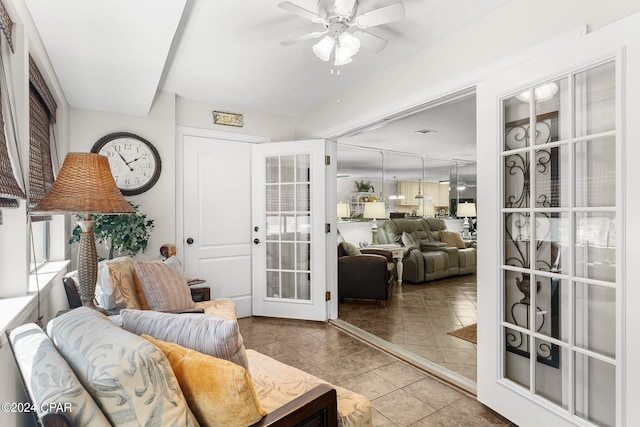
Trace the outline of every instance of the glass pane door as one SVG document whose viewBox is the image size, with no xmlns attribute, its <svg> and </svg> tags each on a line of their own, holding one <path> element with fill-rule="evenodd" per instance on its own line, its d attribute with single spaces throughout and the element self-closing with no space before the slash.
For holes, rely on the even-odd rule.
<svg viewBox="0 0 640 427">
<path fill-rule="evenodd" d="M 294 155 L 270 156 L 265 158 L 266 168 L 265 197 L 266 201 L 265 212 L 267 258 L 266 271 L 267 298 L 298 300 L 311 300 L 311 281 L 310 188 L 310 156 L 306 154 Z"/>
<path fill-rule="evenodd" d="M 502 226 L 503 236 L 502 282 L 503 304 L 502 331 L 503 347 L 502 376 L 536 398 L 561 408 L 570 415 L 599 425 L 612 426 L 616 424 L 616 370 L 619 364 L 616 352 L 617 286 L 616 247 L 617 210 L 616 193 L 617 130 L 616 125 L 616 62 L 610 61 L 522 90 L 502 101 L 503 136 L 502 147 L 503 183 Z"/>
</svg>

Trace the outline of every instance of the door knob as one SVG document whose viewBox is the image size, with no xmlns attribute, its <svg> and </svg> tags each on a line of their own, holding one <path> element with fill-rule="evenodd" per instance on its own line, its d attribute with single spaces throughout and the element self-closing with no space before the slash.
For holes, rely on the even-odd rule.
<svg viewBox="0 0 640 427">
<path fill-rule="evenodd" d="M 260 240 L 257 238 L 253 240 L 253 243 L 257 245 L 258 244 L 260 243 Z"/>
<path fill-rule="evenodd" d="M 190 245 L 193 244 L 194 240 L 193 238 L 188 238 L 186 241 L 186 243 Z"/>
</svg>

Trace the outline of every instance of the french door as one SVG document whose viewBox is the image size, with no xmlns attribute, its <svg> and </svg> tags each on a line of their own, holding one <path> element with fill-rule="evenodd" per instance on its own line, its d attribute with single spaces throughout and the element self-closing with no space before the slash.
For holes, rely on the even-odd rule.
<svg viewBox="0 0 640 427">
<path fill-rule="evenodd" d="M 178 228 L 177 247 L 188 276 L 206 280 L 205 286 L 211 287 L 211 298 L 230 298 L 235 302 L 238 318 L 254 315 L 326 321 L 328 314 L 325 292 L 333 286 L 326 251 L 331 234 L 325 233 L 325 189 L 328 169 L 324 164 L 326 142 L 321 140 L 279 143 L 267 143 L 254 138 L 197 129 L 179 129 L 177 137 L 182 173 L 177 177 L 182 201 L 182 219 Z"/>
<path fill-rule="evenodd" d="M 325 297 L 328 282 L 326 245 L 327 241 L 325 210 L 325 193 L 326 173 L 324 140 L 273 143 L 253 146 L 252 178 L 253 286 L 253 314 L 258 315 L 327 321 L 327 304 Z"/>
<path fill-rule="evenodd" d="M 479 153 L 478 172 L 479 187 L 497 190 L 485 193 L 478 217 L 482 217 L 482 232 L 498 237 L 502 243 L 497 249 L 483 248 L 479 251 L 478 294 L 479 298 L 478 399 L 519 425 L 627 425 L 635 403 L 626 399 L 633 387 L 628 379 L 628 357 L 639 350 L 626 333 L 628 295 L 639 291 L 629 288 L 625 263 L 631 235 L 625 232 L 626 204 L 625 181 L 638 172 L 625 173 L 631 162 L 625 156 L 625 138 L 633 133 L 625 120 L 635 110 L 626 76 L 638 73 L 640 17 L 634 17 L 531 59 L 480 83 L 477 88 Z"/>
</svg>

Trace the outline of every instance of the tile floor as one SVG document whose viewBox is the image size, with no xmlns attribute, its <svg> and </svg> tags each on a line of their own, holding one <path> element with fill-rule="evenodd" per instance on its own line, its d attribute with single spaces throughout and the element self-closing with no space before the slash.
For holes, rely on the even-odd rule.
<svg viewBox="0 0 640 427">
<path fill-rule="evenodd" d="M 475 381 L 476 381 L 476 345 L 446 333 L 477 322 L 476 313 L 477 298 L 475 273 L 419 284 L 403 283 L 403 286 L 394 285 L 393 293 L 384 309 L 375 301 L 347 301 L 339 304 L 339 318 L 378 337 L 402 347 L 415 354 L 436 363 Z"/>
<path fill-rule="evenodd" d="M 357 339 L 329 324 L 294 320 L 252 317 L 239 319 L 240 329 L 246 346 L 290 365 L 296 367 L 334 384 L 339 385 L 364 395 L 372 401 L 374 426 L 514 426 L 510 422 L 470 397 L 436 380 L 425 373 Z"/>
</svg>

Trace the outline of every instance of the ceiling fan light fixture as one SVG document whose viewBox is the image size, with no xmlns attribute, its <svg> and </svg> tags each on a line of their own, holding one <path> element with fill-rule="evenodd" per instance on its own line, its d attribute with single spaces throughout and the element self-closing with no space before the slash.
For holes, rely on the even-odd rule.
<svg viewBox="0 0 640 427">
<path fill-rule="evenodd" d="M 326 36 L 313 46 L 312 49 L 316 56 L 323 61 L 329 61 L 330 59 L 331 53 L 333 49 L 336 44 L 336 40 L 330 36 Z"/>
<path fill-rule="evenodd" d="M 344 65 L 352 62 L 352 57 L 359 51 L 360 45 L 360 40 L 351 34 L 352 33 L 344 32 L 338 36 L 338 42 L 335 47 L 335 55 L 334 65 L 337 66 Z"/>
</svg>

